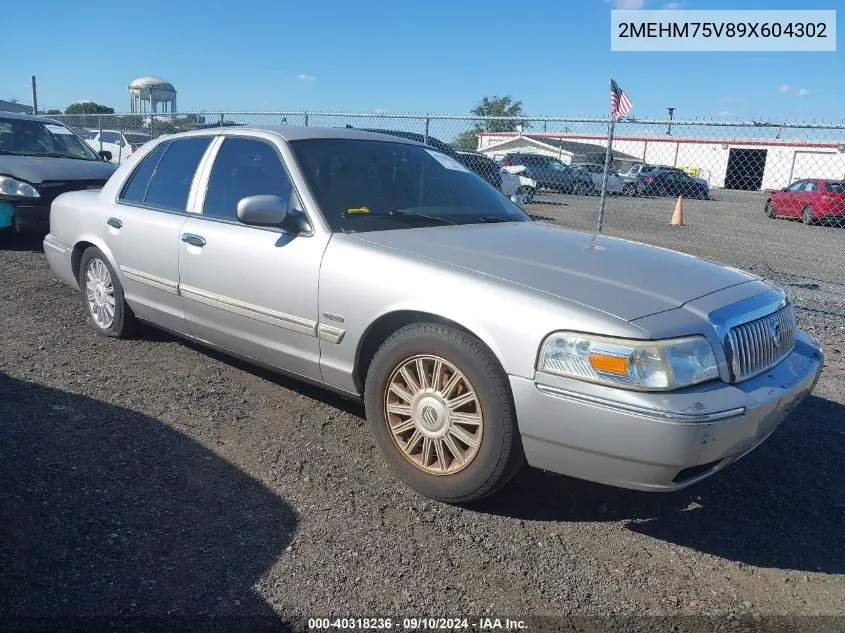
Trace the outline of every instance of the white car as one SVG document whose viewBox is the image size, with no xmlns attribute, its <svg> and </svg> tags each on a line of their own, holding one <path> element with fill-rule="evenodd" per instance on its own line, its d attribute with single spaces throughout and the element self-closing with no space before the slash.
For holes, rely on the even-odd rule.
<svg viewBox="0 0 845 633">
<path fill-rule="evenodd" d="M 149 135 L 138 132 L 125 132 L 117 130 L 102 130 L 102 132 L 98 131 L 93 131 L 93 135 L 89 138 L 87 133 L 85 140 L 95 151 L 110 151 L 112 155 L 111 163 L 122 164 L 128 159 L 130 155 L 136 151 L 145 143 L 150 140 Z"/>
<path fill-rule="evenodd" d="M 609 170 L 607 184 L 607 192 L 630 196 L 636 196 L 638 192 L 638 183 L 636 178 L 618 174 Z M 595 191 L 600 191 L 602 185 L 604 170 L 604 165 L 588 163 L 576 163 L 571 165 L 572 169 L 577 169 L 588 174 L 593 181 Z"/>
<path fill-rule="evenodd" d="M 523 166 L 509 166 L 502 167 L 500 171 L 502 178 L 501 190 L 503 194 L 509 197 L 516 195 L 522 196 L 523 203 L 529 203 L 532 201 L 537 188 L 537 184 L 535 180 L 529 178 L 523 174 L 527 169 Z"/>
</svg>

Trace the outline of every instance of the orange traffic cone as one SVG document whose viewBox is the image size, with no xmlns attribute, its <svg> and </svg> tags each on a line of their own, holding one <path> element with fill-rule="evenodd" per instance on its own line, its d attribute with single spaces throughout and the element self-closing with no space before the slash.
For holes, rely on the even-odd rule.
<svg viewBox="0 0 845 633">
<path fill-rule="evenodd" d="M 679 196 L 675 206 L 674 212 L 671 221 L 671 226 L 685 226 L 683 219 L 683 195 Z"/>
</svg>

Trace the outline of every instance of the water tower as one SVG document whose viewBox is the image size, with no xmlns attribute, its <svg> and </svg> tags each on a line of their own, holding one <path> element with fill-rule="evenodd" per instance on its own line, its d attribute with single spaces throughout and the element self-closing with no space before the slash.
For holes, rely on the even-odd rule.
<svg viewBox="0 0 845 633">
<path fill-rule="evenodd" d="M 129 86 L 130 98 L 130 113 L 173 113 L 177 111 L 176 98 L 176 90 L 172 84 L 158 77 L 149 76 L 134 80 Z"/>
</svg>

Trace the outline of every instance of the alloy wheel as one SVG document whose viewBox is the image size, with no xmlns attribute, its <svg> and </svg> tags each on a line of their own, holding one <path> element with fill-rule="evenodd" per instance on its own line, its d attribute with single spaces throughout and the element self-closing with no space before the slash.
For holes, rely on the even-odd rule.
<svg viewBox="0 0 845 633">
<path fill-rule="evenodd" d="M 418 355 L 401 362 L 389 377 L 384 396 L 385 420 L 394 443 L 404 458 L 421 471 L 434 475 L 451 475 L 465 469 L 477 455 L 482 440 L 484 421 L 479 397 L 466 375 L 444 358 L 432 355 Z"/>
<path fill-rule="evenodd" d="M 89 261 L 85 273 L 85 288 L 87 303 L 90 315 L 97 326 L 104 330 L 109 328 L 114 324 L 115 310 L 114 286 L 108 269 L 102 260 L 95 258 Z"/>
</svg>

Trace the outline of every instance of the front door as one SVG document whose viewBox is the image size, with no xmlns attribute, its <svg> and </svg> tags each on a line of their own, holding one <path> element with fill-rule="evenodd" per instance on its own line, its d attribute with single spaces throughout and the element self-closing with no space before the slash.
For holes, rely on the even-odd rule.
<svg viewBox="0 0 845 633">
<path fill-rule="evenodd" d="M 211 169 L 201 213 L 187 220 L 182 227 L 179 245 L 180 289 L 184 311 L 190 333 L 199 339 L 262 363 L 313 379 L 319 379 L 318 304 L 318 279 L 320 263 L 330 236 L 283 226 L 260 227 L 243 224 L 237 218 L 237 204 L 243 198 L 255 195 L 277 195 L 287 202 L 291 212 L 302 212 L 302 206 L 276 147 L 268 140 L 246 137 L 227 137 L 221 145 Z"/>
<path fill-rule="evenodd" d="M 180 230 L 186 219 L 187 202 L 198 165 L 210 143 L 212 137 L 194 137 L 160 144 L 142 160 L 112 206 L 102 220 L 101 234 L 118 267 L 126 299 L 136 316 L 178 333 L 186 333 L 182 304 L 178 294 Z"/>
</svg>

